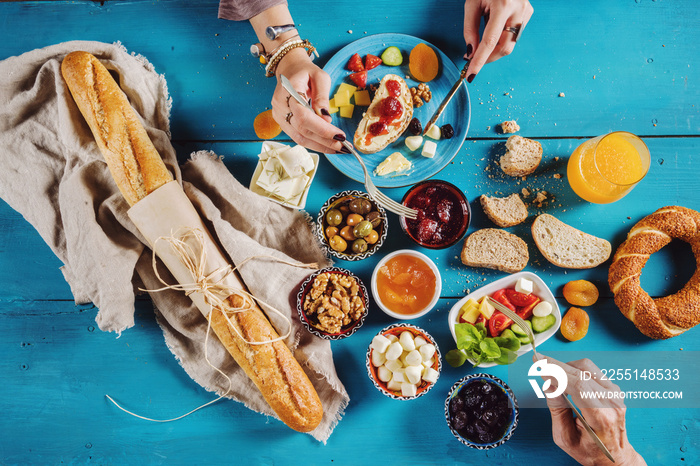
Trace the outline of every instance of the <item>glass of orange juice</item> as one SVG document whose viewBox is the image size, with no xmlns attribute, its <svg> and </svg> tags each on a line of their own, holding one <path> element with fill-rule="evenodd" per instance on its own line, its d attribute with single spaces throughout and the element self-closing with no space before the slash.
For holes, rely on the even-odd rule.
<svg viewBox="0 0 700 466">
<path fill-rule="evenodd" d="M 642 180 L 647 173 L 650 165 L 650 153 L 644 142 L 637 136 L 628 132 L 618 131 L 593 138 L 584 142 L 576 148 L 569 159 L 567 167 L 567 176 L 570 186 L 578 196 L 590 202 L 602 204 L 614 202 L 620 199 L 630 192 L 634 186 Z"/>
</svg>

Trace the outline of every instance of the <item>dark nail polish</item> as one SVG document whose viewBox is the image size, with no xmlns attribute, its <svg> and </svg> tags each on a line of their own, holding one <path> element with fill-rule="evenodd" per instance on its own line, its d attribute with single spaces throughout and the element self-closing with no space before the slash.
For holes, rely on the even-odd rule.
<svg viewBox="0 0 700 466">
<path fill-rule="evenodd" d="M 343 146 L 340 150 L 342 153 L 349 154 L 351 153 L 349 149 L 347 147 Z"/>
<path fill-rule="evenodd" d="M 466 55 L 467 57 L 471 57 L 473 49 L 473 46 L 470 44 L 468 44 L 467 47 Z"/>
<path fill-rule="evenodd" d="M 338 134 L 333 137 L 334 140 L 342 142 L 346 140 L 346 137 L 342 134 Z"/>
<path fill-rule="evenodd" d="M 330 116 L 329 110 L 325 108 L 322 108 L 320 111 L 322 115 L 326 116 Z"/>
<path fill-rule="evenodd" d="M 473 74 L 470 74 L 467 79 L 468 83 L 471 83 L 475 77 L 477 75 Z"/>
</svg>

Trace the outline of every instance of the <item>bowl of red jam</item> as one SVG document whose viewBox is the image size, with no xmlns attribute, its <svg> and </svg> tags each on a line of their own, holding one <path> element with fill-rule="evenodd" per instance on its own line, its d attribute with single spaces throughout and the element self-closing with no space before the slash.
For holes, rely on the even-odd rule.
<svg viewBox="0 0 700 466">
<path fill-rule="evenodd" d="M 471 213 L 469 203 L 464 193 L 456 186 L 448 182 L 440 180 L 427 180 L 415 185 L 407 191 L 402 200 L 403 205 L 418 210 L 418 217 L 414 220 L 403 217 L 399 218 L 400 224 L 403 230 L 414 242 L 426 248 L 439 249 L 450 247 L 460 240 L 465 234 L 469 225 Z"/>
</svg>

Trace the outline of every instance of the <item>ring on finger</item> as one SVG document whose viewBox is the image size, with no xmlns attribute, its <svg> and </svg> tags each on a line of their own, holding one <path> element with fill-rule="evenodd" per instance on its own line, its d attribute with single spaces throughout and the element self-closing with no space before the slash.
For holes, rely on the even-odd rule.
<svg viewBox="0 0 700 466">
<path fill-rule="evenodd" d="M 285 117 L 285 121 L 289 124 L 291 124 L 291 118 L 293 117 L 293 113 L 291 111 L 287 113 Z"/>
<path fill-rule="evenodd" d="M 518 26 L 510 27 L 508 26 L 504 28 L 504 32 L 509 32 L 513 34 L 514 34 L 513 42 L 517 42 L 518 41 L 522 33 L 522 26 Z"/>
</svg>

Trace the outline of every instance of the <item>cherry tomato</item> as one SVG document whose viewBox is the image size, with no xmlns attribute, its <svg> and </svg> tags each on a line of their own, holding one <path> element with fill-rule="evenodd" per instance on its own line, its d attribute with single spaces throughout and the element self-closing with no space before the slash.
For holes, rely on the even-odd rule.
<svg viewBox="0 0 700 466">
<path fill-rule="evenodd" d="M 515 307 L 508 298 L 505 293 L 507 289 L 503 289 L 496 291 L 492 296 L 493 299 L 504 305 L 514 312 L 516 312 L 516 308 Z"/>
<path fill-rule="evenodd" d="M 516 312 L 520 317 L 524 319 L 528 319 L 532 316 L 534 307 L 541 301 L 537 296 L 536 300 L 529 305 L 527 306 L 517 308 Z"/>
<path fill-rule="evenodd" d="M 488 325 L 489 333 L 491 337 L 496 337 L 500 335 L 502 331 L 509 327 L 512 324 L 512 320 L 502 313 L 496 310 L 489 320 Z"/>
<path fill-rule="evenodd" d="M 531 293 L 525 293 L 519 292 L 514 289 L 505 289 L 505 294 L 508 299 L 511 303 L 517 307 L 526 307 L 540 300 L 537 296 Z"/>
</svg>

